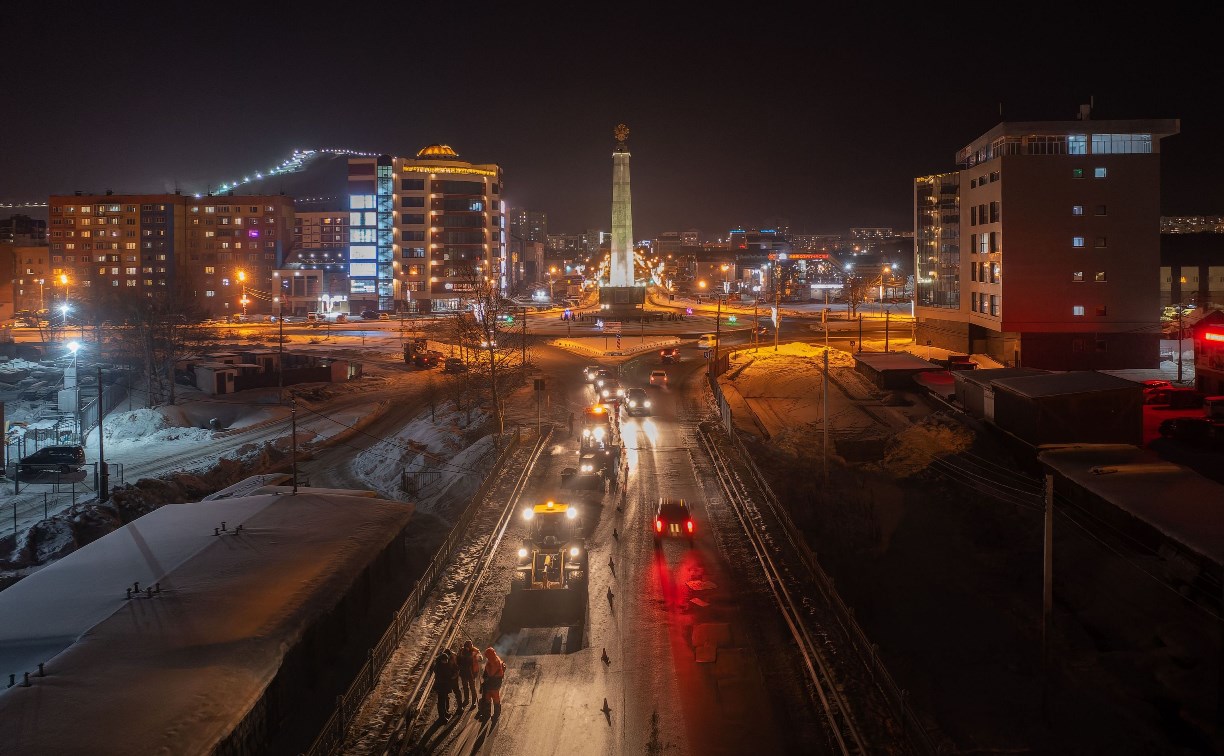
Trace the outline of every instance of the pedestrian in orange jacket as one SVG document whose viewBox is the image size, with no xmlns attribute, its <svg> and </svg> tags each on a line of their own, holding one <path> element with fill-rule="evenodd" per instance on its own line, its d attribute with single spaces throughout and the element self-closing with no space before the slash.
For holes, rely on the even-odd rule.
<svg viewBox="0 0 1224 756">
<path fill-rule="evenodd" d="M 497 654 L 496 650 L 491 646 L 485 649 L 485 663 L 482 686 L 483 696 L 481 711 L 482 718 L 487 717 L 490 701 L 493 708 L 493 719 L 497 720 L 500 715 L 501 707 L 500 689 L 505 675 L 506 665 Z"/>
</svg>

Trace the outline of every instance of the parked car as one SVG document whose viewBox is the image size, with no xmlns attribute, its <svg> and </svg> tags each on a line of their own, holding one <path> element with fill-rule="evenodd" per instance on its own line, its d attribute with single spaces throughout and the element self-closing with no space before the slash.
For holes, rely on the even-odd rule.
<svg viewBox="0 0 1224 756">
<path fill-rule="evenodd" d="M 1215 440 L 1219 437 L 1219 427 L 1209 419 L 1200 417 L 1180 417 L 1163 420 L 1159 427 L 1159 432 L 1162 438 L 1196 442 Z"/>
<path fill-rule="evenodd" d="M 424 351 L 416 351 L 412 358 L 412 362 L 416 367 L 423 368 L 434 368 L 443 362 L 443 355 L 440 351 L 434 350 L 426 350 Z"/>
<path fill-rule="evenodd" d="M 379 312 L 374 310 L 364 310 L 361 314 L 362 320 L 375 320 L 379 319 Z"/>
<path fill-rule="evenodd" d="M 82 445 L 61 445 L 44 447 L 20 459 L 17 471 L 19 477 L 29 477 L 36 476 L 41 473 L 70 473 L 80 470 L 85 464 L 85 454 Z"/>
<path fill-rule="evenodd" d="M 448 373 L 456 373 L 468 371 L 467 365 L 461 358 L 451 357 L 446 359 L 443 368 L 443 372 Z"/>
<path fill-rule="evenodd" d="M 1145 404 L 1166 405 L 1171 409 L 1177 409 L 1198 408 L 1203 406 L 1205 397 L 1203 393 L 1190 388 L 1170 387 L 1166 388 L 1156 388 L 1145 392 L 1144 400 Z"/>
</svg>

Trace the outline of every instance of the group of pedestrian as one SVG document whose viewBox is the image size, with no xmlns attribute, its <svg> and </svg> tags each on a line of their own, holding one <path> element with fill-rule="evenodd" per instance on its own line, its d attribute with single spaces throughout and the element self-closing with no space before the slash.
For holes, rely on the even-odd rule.
<svg viewBox="0 0 1224 756">
<path fill-rule="evenodd" d="M 437 698 L 438 722 L 446 722 L 451 718 L 450 699 L 454 695 L 456 707 L 455 716 L 460 716 L 466 710 L 479 707 L 478 719 L 483 722 L 490 716 L 490 708 L 495 721 L 500 716 L 501 706 L 500 689 L 507 667 L 492 646 L 487 647 L 482 654 L 469 638 L 456 653 L 444 648 L 433 664 L 434 688 Z M 477 679 L 480 679 L 480 696 L 477 695 Z"/>
</svg>

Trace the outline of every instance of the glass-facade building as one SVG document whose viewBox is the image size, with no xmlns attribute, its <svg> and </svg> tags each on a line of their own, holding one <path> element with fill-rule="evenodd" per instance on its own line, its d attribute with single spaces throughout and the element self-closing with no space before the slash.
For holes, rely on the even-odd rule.
<svg viewBox="0 0 1224 756">
<path fill-rule="evenodd" d="M 411 159 L 388 156 L 351 158 L 349 165 L 349 267 L 351 310 L 355 311 L 418 312 L 461 310 L 465 293 L 471 292 L 481 283 L 491 284 L 504 293 L 509 286 L 501 170 L 496 164 L 474 164 L 464 161 L 447 145 L 429 145 Z"/>
<path fill-rule="evenodd" d="M 915 291 L 918 306 L 960 309 L 960 200 L 959 173 L 948 173 L 916 178 L 914 187 L 915 229 Z"/>
</svg>

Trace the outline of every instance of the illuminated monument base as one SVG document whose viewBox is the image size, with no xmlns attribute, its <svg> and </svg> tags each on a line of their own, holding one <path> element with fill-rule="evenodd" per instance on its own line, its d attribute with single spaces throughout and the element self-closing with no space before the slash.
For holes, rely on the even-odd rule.
<svg viewBox="0 0 1224 756">
<path fill-rule="evenodd" d="M 642 286 L 610 286 L 600 285 L 599 290 L 600 314 L 604 318 L 623 319 L 639 319 L 645 311 L 646 287 Z"/>
</svg>

